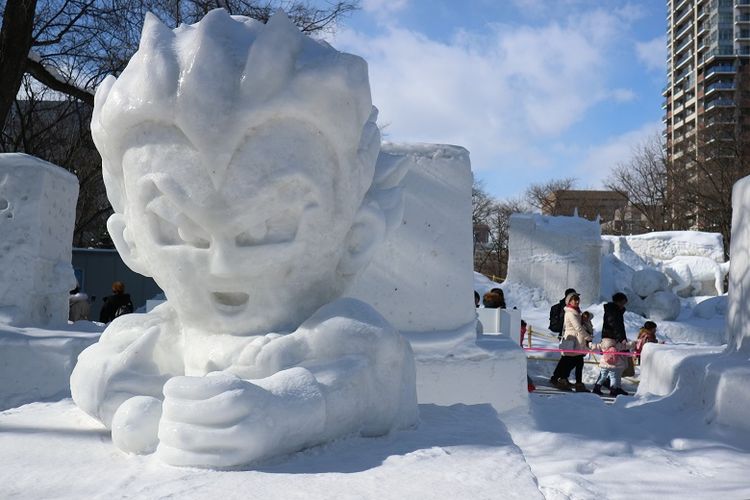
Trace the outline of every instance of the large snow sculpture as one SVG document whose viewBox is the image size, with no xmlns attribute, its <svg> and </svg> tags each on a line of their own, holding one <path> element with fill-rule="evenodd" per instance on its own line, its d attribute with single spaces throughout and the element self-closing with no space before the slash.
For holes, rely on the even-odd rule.
<svg viewBox="0 0 750 500">
<path fill-rule="evenodd" d="M 70 381 L 75 404 L 113 429 L 113 441 L 124 450 L 145 453 L 156 447 L 156 455 L 169 464 L 214 467 L 237 466 L 349 434 L 378 435 L 416 423 L 415 365 L 409 344 L 373 308 L 357 300 L 339 298 L 384 236 L 389 223 L 399 220 L 399 182 L 404 173 L 398 162 L 376 162 L 380 144 L 364 61 L 303 36 L 283 13 L 278 13 L 265 25 L 215 9 L 197 24 L 170 31 L 151 15 L 145 21 L 140 48 L 118 80 L 110 76 L 97 91 L 92 131 L 103 158 L 107 192 L 115 212 L 107 226 L 124 261 L 134 270 L 153 277 L 169 300 L 146 315 L 128 314 L 113 321 L 97 344 L 83 352 Z"/>
<path fill-rule="evenodd" d="M 66 324 L 68 316 L 68 291 L 75 287 L 75 279 L 71 265 L 72 243 L 78 187 L 78 179 L 62 168 L 26 154 L 9 153 L 0 155 L 0 257 L 0 321 L 7 324 L 44 326 L 58 324 Z"/>
</svg>

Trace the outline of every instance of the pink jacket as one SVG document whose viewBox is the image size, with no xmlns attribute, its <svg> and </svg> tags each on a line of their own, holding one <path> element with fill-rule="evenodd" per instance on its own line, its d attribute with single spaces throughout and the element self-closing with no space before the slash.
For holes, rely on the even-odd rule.
<svg viewBox="0 0 750 500">
<path fill-rule="evenodd" d="M 591 349 L 601 351 L 602 353 L 599 359 L 599 364 L 600 368 L 611 369 L 624 369 L 628 364 L 627 356 L 620 356 L 622 355 L 612 356 L 615 362 L 608 362 L 611 356 L 607 356 L 607 352 L 627 352 L 634 342 L 618 342 L 614 339 L 608 338 L 604 338 L 600 343 L 591 345 Z"/>
</svg>

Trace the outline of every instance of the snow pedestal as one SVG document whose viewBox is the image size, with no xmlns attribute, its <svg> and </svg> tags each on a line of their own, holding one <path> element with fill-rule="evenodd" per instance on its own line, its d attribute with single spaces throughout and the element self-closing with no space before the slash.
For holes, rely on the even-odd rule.
<svg viewBox="0 0 750 500">
<path fill-rule="evenodd" d="M 527 359 L 525 353 L 516 341 L 503 335 L 482 335 L 477 338 L 469 338 L 462 342 L 444 347 L 439 344 L 414 343 L 417 374 L 417 392 L 420 404 L 431 403 L 442 405 L 489 403 L 499 412 L 528 407 L 528 398 L 526 374 Z"/>
<path fill-rule="evenodd" d="M 78 332 L 9 327 L 0 331 L 0 398 L 0 410 L 14 407 L 36 401 L 61 399 L 70 395 L 69 378 L 80 352 L 98 339 L 101 329 L 88 322 L 90 332 Z M 83 323 L 78 322 L 77 327 L 81 327 Z"/>
<path fill-rule="evenodd" d="M 7 153 L 0 156 L 0 321 L 16 325 L 47 325 L 66 322 L 68 317 L 68 293 L 76 284 L 71 262 L 73 233 L 78 187 L 77 178 L 63 169 L 39 159 L 25 154 Z"/>
<path fill-rule="evenodd" d="M 527 286 L 543 289 L 549 299 L 554 300 L 562 295 L 567 288 L 574 288 L 582 297 L 582 304 L 598 303 L 600 292 L 601 233 L 600 224 L 578 217 L 556 216 L 546 216 L 535 214 L 515 214 L 510 217 L 509 243 L 508 281 L 523 283 Z"/>
<path fill-rule="evenodd" d="M 699 408 L 706 413 L 706 420 L 750 431 L 750 421 L 747 417 L 750 406 L 750 363 L 749 359 L 750 349 L 750 176 L 735 183 L 732 198 L 733 211 L 732 226 L 731 257 L 727 319 L 727 349 L 712 347 L 645 345 L 642 357 L 641 381 L 638 392 L 641 395 L 669 396 L 683 407 Z"/>
</svg>

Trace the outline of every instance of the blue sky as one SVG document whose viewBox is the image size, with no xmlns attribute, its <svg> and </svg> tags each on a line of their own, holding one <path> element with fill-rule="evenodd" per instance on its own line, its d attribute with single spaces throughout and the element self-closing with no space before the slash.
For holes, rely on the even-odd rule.
<svg viewBox="0 0 750 500">
<path fill-rule="evenodd" d="M 473 170 L 493 195 L 502 198 L 521 194 L 530 183 L 563 177 L 577 177 L 579 187 L 600 187 L 614 165 L 627 160 L 634 145 L 661 131 L 661 92 L 666 80 L 666 1 L 660 0 L 389 0 L 362 0 L 362 9 L 343 21 L 330 41 L 336 48 L 362 56 L 369 62 L 373 102 L 380 110 L 380 120 L 387 140 L 396 141 L 448 143 L 461 145 L 470 150 Z"/>
</svg>

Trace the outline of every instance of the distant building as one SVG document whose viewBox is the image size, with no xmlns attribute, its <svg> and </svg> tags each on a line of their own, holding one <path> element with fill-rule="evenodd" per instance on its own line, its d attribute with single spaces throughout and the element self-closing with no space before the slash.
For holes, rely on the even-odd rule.
<svg viewBox="0 0 750 500">
<path fill-rule="evenodd" d="M 656 230 L 651 227 L 646 216 L 630 204 L 626 196 L 615 191 L 605 190 L 559 190 L 550 194 L 542 211 L 543 215 L 550 215 L 571 216 L 577 213 L 578 216 L 591 221 L 600 220 L 602 233 L 619 235 L 640 234 Z"/>
<path fill-rule="evenodd" d="M 628 204 L 627 197 L 615 191 L 605 190 L 559 190 L 550 194 L 542 211 L 543 215 L 560 215 L 571 216 L 577 212 L 578 216 L 593 221 L 599 217 L 600 222 L 604 223 L 614 220 L 616 211 L 624 209 Z"/>
</svg>

